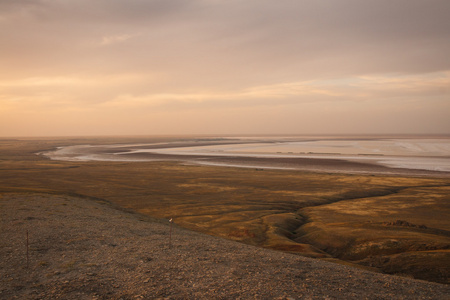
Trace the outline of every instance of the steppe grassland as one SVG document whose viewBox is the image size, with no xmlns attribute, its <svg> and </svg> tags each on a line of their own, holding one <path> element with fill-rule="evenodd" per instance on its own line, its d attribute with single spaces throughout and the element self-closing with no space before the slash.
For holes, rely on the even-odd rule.
<svg viewBox="0 0 450 300">
<path fill-rule="evenodd" d="M 174 218 L 176 223 L 187 228 L 264 247 L 294 252 L 308 256 L 329 259 L 342 259 L 392 273 L 400 273 L 418 277 L 418 270 L 433 281 L 448 280 L 448 274 L 439 276 L 441 269 L 434 267 L 436 259 L 447 261 L 450 242 L 448 235 L 450 214 L 448 190 L 450 180 L 445 178 L 426 178 L 336 174 L 186 165 L 172 162 L 75 162 L 51 161 L 34 153 L 69 144 L 117 143 L 139 142 L 132 139 L 120 140 L 111 138 L 94 140 L 72 139 L 2 141 L 0 159 L 0 190 L 4 192 L 13 191 L 35 191 L 65 194 L 75 194 L 104 199 L 121 207 L 160 218 Z M 416 265 L 419 260 L 426 261 L 428 265 L 422 265 L 412 271 L 395 262 L 406 259 L 398 255 L 407 252 L 417 254 L 417 258 L 408 257 L 407 268 Z M 386 225 L 397 220 L 404 220 L 413 225 L 425 225 L 427 229 Z M 433 264 L 434 273 L 421 272 Z M 430 259 L 430 250 L 435 257 Z"/>
</svg>

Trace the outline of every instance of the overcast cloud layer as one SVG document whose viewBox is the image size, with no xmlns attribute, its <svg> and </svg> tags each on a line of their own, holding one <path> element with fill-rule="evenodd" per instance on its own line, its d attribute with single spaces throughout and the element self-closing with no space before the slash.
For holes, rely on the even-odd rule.
<svg viewBox="0 0 450 300">
<path fill-rule="evenodd" d="M 450 133 L 450 0 L 324 0 L 320 1 L 208 0 L 0 0 L 0 136 L 132 134 L 263 134 L 428 133 Z"/>
</svg>

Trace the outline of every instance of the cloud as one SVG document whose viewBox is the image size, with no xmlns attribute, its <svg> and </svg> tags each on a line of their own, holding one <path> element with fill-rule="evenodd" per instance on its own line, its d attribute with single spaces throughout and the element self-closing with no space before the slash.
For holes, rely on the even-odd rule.
<svg viewBox="0 0 450 300">
<path fill-rule="evenodd" d="M 113 44 L 122 43 L 136 36 L 138 36 L 138 34 L 123 34 L 121 35 L 106 36 L 102 37 L 102 38 L 99 44 L 99 45 L 103 46 L 107 46 Z"/>
<path fill-rule="evenodd" d="M 282 1 L 282 5 L 271 1 L 102 1 L 42 1 L 32 4 L 28 1 L 21 1 L 7 10 L 31 10 L 35 14 L 18 16 L 13 20 L 4 20 L 0 30 L 0 40 L 4 41 L 0 50 L 0 60 L 5 74 L 24 72 L 28 76 L 37 76 L 84 72 L 111 73 L 156 71 L 174 79 L 178 86 L 199 88 L 243 88 L 256 85 L 290 81 L 394 73 L 428 73 L 450 69 L 450 47 L 448 14 L 450 5 L 448 1 L 352 1 Z M 93 43 L 108 46 L 121 44 L 120 48 L 108 50 L 92 47 Z"/>
<path fill-rule="evenodd" d="M 260 115 L 276 117 L 274 112 L 304 116 L 304 111 L 316 116 L 328 107 L 350 111 L 369 109 L 380 117 L 407 103 L 424 107 L 441 115 L 449 92 L 450 52 L 450 2 L 446 0 L 372 0 L 368 1 L 350 0 L 299 1 L 239 0 L 220 1 L 206 0 L 63 0 L 26 0 L 8 1 L 0 0 L 0 99 L 4 111 L 20 120 L 23 110 L 45 115 L 47 111 L 64 110 L 64 114 L 85 109 L 104 115 L 104 123 L 123 112 L 142 115 L 159 113 L 170 118 L 187 111 L 199 111 L 218 116 L 220 111 L 226 110 L 244 116 L 244 111 L 249 114 L 249 123 Z"/>
<path fill-rule="evenodd" d="M 327 105 L 334 102 L 349 105 L 349 103 L 362 102 L 384 103 L 389 100 L 393 105 L 400 107 L 406 103 L 424 101 L 424 98 L 437 97 L 443 101 L 450 96 L 450 77 L 448 72 L 417 75 L 401 75 L 386 74 L 382 76 L 373 76 L 342 78 L 331 80 L 316 80 L 249 87 L 241 90 L 232 92 L 213 91 L 203 92 L 205 91 L 178 93 L 143 93 L 137 96 L 131 93 L 121 94 L 108 101 L 100 102 L 99 106 L 103 108 L 140 109 L 156 109 L 164 111 L 199 110 L 215 110 L 230 107 L 238 108 L 247 107 L 259 107 L 294 106 L 299 104 L 312 103 Z"/>
</svg>

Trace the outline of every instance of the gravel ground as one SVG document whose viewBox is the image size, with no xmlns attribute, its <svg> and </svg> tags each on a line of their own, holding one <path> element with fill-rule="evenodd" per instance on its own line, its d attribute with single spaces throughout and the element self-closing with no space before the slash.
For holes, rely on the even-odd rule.
<svg viewBox="0 0 450 300">
<path fill-rule="evenodd" d="M 171 243 L 169 243 L 170 227 L 169 222 L 158 222 L 142 216 L 117 209 L 106 203 L 84 198 L 62 195 L 6 193 L 0 195 L 0 299 L 259 299 L 450 299 L 450 286 L 369 272 L 344 266 L 246 245 L 193 232 L 173 226 Z M 28 234 L 28 267 L 27 262 L 27 230 Z"/>
</svg>

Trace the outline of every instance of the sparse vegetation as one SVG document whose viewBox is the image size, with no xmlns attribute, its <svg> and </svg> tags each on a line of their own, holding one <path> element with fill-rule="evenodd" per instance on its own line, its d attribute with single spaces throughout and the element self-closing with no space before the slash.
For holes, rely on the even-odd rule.
<svg viewBox="0 0 450 300">
<path fill-rule="evenodd" d="M 449 203 L 450 179 L 446 178 L 355 175 L 270 170 L 246 169 L 178 164 L 174 162 L 80 162 L 52 161 L 34 154 L 60 145 L 129 142 L 142 142 L 130 138 L 122 140 L 112 138 L 87 140 L 77 139 L 0 141 L 0 192 L 39 192 L 86 196 L 102 201 L 108 201 L 122 209 L 131 210 L 156 218 L 173 219 L 176 224 L 198 231 L 258 246 L 297 253 L 301 255 L 337 261 L 343 260 L 366 267 L 370 266 L 388 273 L 399 274 L 446 283 L 449 277 L 448 270 L 436 270 L 436 260 L 448 262 L 450 242 L 450 210 Z M 403 220 L 407 224 L 417 224 L 422 226 L 395 226 L 397 220 Z"/>
<path fill-rule="evenodd" d="M 86 198 L 38 193 L 1 193 L 0 200 L 4 208 L 0 213 L 0 299 L 159 299 L 163 298 L 176 299 L 347 299 L 444 299 L 450 291 L 450 286 L 360 270 L 305 257 L 246 245 L 190 231 L 174 225 L 172 247 L 168 242 L 169 222 L 142 221 L 142 215 L 122 211 Z M 40 251 L 35 247 L 31 248 L 29 268 L 25 264 L 23 236 L 18 236 L 16 232 L 23 232 L 30 227 L 30 243 L 48 251 Z M 75 239 L 70 243 L 66 243 L 66 237 L 89 237 L 85 239 Z M 58 204 L 62 200 L 69 202 L 62 210 Z M 17 210 L 17 207 L 28 207 L 29 211 Z M 31 214 L 37 217 L 32 219 L 26 218 Z M 51 218 L 47 212 L 54 212 Z M 18 224 L 14 220 L 24 220 Z"/>
</svg>

